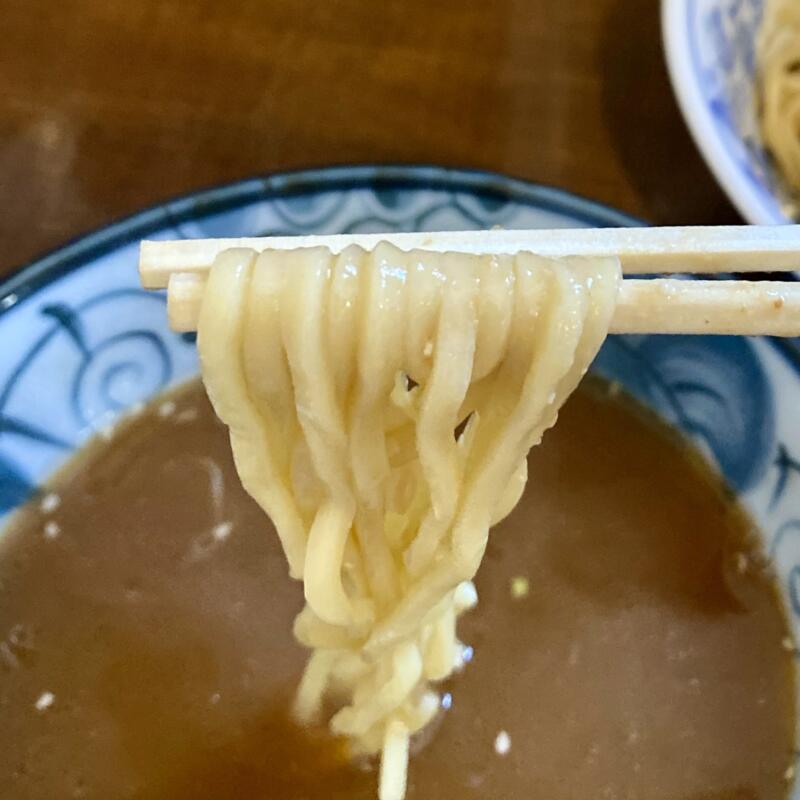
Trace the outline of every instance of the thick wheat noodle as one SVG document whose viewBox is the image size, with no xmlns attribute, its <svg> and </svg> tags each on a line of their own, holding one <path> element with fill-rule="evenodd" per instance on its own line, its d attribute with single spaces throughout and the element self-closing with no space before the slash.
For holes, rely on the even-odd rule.
<svg viewBox="0 0 800 800">
<path fill-rule="evenodd" d="M 800 2 L 796 0 L 767 0 L 758 41 L 758 56 L 761 90 L 761 120 L 764 139 L 789 184 L 800 192 Z"/>
<path fill-rule="evenodd" d="M 295 712 L 301 723 L 320 719 L 326 700 L 339 708 L 329 722 L 332 732 L 347 738 L 353 755 L 382 753 L 380 800 L 401 800 L 405 792 L 410 737 L 436 715 L 440 700 L 432 684 L 449 676 L 463 664 L 463 648 L 456 636 L 456 618 L 478 601 L 471 581 L 483 556 L 490 527 L 514 507 L 525 485 L 527 452 L 555 421 L 559 409 L 583 375 L 608 331 L 620 280 L 617 259 L 545 259 L 524 252 L 515 256 L 483 256 L 399 250 L 384 242 L 368 253 L 354 246 L 335 256 L 322 247 L 257 253 L 243 249 L 221 252 L 211 269 L 200 313 L 198 340 L 204 380 L 218 416 L 229 426 L 233 451 L 243 484 L 274 521 L 294 576 L 304 581 L 306 605 L 295 621 L 295 636 L 313 651 L 296 696 Z"/>
</svg>

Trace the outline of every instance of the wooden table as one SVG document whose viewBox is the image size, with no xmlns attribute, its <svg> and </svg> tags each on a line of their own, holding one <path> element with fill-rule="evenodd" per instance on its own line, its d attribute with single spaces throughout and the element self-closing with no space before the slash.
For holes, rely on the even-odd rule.
<svg viewBox="0 0 800 800">
<path fill-rule="evenodd" d="M 0 0 L 0 275 L 36 255 L 98 225 L 176 194 L 249 175 L 303 166 L 351 162 L 423 162 L 480 167 L 564 187 L 660 223 L 725 223 L 738 219 L 699 158 L 676 108 L 662 59 L 657 0 L 226 0 Z"/>
</svg>

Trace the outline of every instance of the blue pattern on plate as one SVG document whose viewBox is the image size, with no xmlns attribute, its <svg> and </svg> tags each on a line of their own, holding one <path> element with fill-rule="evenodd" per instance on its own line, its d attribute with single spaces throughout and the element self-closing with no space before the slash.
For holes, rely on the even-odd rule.
<svg viewBox="0 0 800 800">
<path fill-rule="evenodd" d="M 635 220 L 580 198 L 488 174 L 423 167 L 364 167 L 302 172 L 242 182 L 169 203 L 97 232 L 35 263 L 0 286 L 0 452 L 0 514 L 19 505 L 91 432 L 104 429 L 118 413 L 197 373 L 193 336 L 175 335 L 167 329 L 163 295 L 140 290 L 136 270 L 138 239 L 345 231 L 486 228 L 499 224 L 509 228 L 602 226 L 637 224 Z M 759 523 L 797 627 L 800 623 L 800 431 L 796 422 L 800 400 L 800 350 L 797 343 L 723 337 L 628 337 L 609 337 L 594 368 L 621 383 L 670 422 L 684 430 L 714 460 Z"/>
<path fill-rule="evenodd" d="M 735 337 L 657 336 L 610 337 L 594 365 L 601 373 L 620 382 L 644 403 L 657 409 L 664 418 L 697 440 L 706 452 L 711 454 L 730 484 L 739 491 L 747 490 L 758 483 L 772 464 L 775 440 L 775 421 L 771 386 L 753 346 L 747 339 Z"/>
<path fill-rule="evenodd" d="M 16 506 L 30 495 L 43 472 L 22 467 L 34 454 L 50 463 L 47 455 L 61 457 L 75 448 L 91 433 L 110 423 L 116 415 L 147 400 L 170 383 L 173 376 L 173 351 L 181 345 L 187 351 L 183 357 L 195 363 L 191 343 L 164 329 L 165 299 L 162 294 L 146 292 L 138 288 L 118 288 L 99 293 L 73 306 L 65 302 L 45 303 L 38 308 L 39 321 L 44 324 L 44 330 L 12 364 L 8 377 L 0 387 L 0 514 Z M 17 451 L 13 455 L 3 453 L 12 447 Z"/>
</svg>

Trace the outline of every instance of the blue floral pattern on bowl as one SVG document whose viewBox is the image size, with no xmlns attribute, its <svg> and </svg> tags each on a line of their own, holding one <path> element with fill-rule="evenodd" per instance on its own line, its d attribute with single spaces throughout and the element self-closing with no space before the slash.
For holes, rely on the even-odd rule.
<svg viewBox="0 0 800 800">
<path fill-rule="evenodd" d="M 766 152 L 761 138 L 757 114 L 758 101 L 756 86 L 756 41 L 763 13 L 764 0 L 662 0 L 665 43 L 673 84 L 690 127 L 707 161 L 734 203 L 751 223 L 788 223 L 799 215 L 797 203 Z"/>
<path fill-rule="evenodd" d="M 140 290 L 136 268 L 139 239 L 326 232 L 488 228 L 614 226 L 639 224 L 625 215 L 558 191 L 487 174 L 422 167 L 364 167 L 302 172 L 243 182 L 165 204 L 91 235 L 27 267 L 0 287 L 0 518 L 37 492 L 49 473 L 94 432 L 102 435 L 120 414 L 128 412 L 166 388 L 198 373 L 193 336 L 173 334 L 167 327 L 164 295 Z M 724 475 L 758 522 L 780 578 L 796 631 L 800 631 L 800 433 L 797 410 L 800 405 L 800 348 L 796 342 L 720 337 L 610 336 L 592 368 L 622 385 L 693 439 Z"/>
</svg>

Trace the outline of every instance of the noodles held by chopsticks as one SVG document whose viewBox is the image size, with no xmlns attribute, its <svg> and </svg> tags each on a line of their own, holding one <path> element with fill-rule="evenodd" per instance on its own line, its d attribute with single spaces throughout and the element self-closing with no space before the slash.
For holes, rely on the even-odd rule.
<svg viewBox="0 0 800 800">
<path fill-rule="evenodd" d="M 800 190 L 800 2 L 796 0 L 766 0 L 764 15 L 758 41 L 758 56 L 761 90 L 761 121 L 764 140 L 789 184 L 795 189 Z"/>
<path fill-rule="evenodd" d="M 382 753 L 380 800 L 403 800 L 410 738 L 437 714 L 440 699 L 433 686 L 462 666 L 463 650 L 456 633 L 456 619 L 478 601 L 472 581 L 485 551 L 489 528 L 512 510 L 525 487 L 527 452 L 554 423 L 559 409 L 584 374 L 608 331 L 621 276 L 617 259 L 546 259 L 529 254 L 484 256 L 400 250 L 384 242 L 368 253 L 353 246 L 334 256 L 325 248 L 272 251 L 230 250 L 219 254 L 211 270 L 200 313 L 198 340 L 204 381 L 218 416 L 229 426 L 236 466 L 244 486 L 275 522 L 293 577 L 303 580 L 306 604 L 294 623 L 295 636 L 313 651 L 296 696 L 295 713 L 300 722 L 319 720 L 326 700 L 338 709 L 329 722 L 332 732 L 346 738 L 354 755 Z"/>
</svg>

